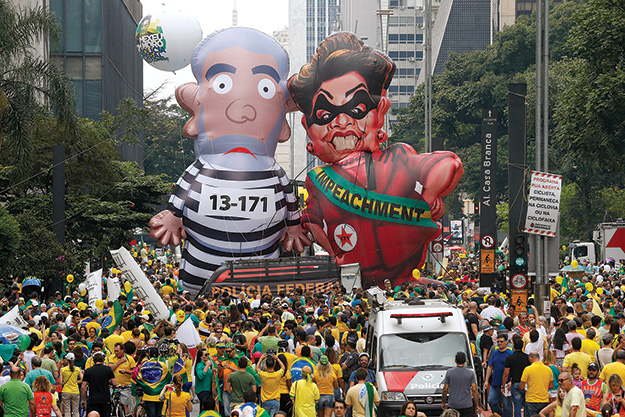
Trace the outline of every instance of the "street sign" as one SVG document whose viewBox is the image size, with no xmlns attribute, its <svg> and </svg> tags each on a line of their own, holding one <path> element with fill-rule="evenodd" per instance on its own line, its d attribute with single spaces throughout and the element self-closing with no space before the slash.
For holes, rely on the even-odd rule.
<svg viewBox="0 0 625 417">
<path fill-rule="evenodd" d="M 524 232 L 551 237 L 555 237 L 559 212 L 562 181 L 562 176 L 558 175 L 535 171 L 532 171 L 526 218 Z"/>
<path fill-rule="evenodd" d="M 527 312 L 527 301 L 528 297 L 527 290 L 523 289 L 524 290 L 519 290 L 511 289 L 511 303 L 515 306 L 515 310 L 517 314 L 520 312 Z"/>
<path fill-rule="evenodd" d="M 442 243 L 438 242 L 434 242 L 432 246 L 432 251 L 435 253 L 442 253 L 443 249 L 443 247 Z"/>
<path fill-rule="evenodd" d="M 483 235 L 481 239 L 481 243 L 483 248 L 490 249 L 494 247 L 495 241 L 492 235 Z"/>
<path fill-rule="evenodd" d="M 495 272 L 495 249 L 482 249 L 480 253 L 480 270 L 481 274 L 491 274 Z"/>
<path fill-rule="evenodd" d="M 526 275 L 521 273 L 518 273 L 513 275 L 510 281 L 511 285 L 514 289 L 523 289 L 527 286 L 528 280 Z"/>
</svg>

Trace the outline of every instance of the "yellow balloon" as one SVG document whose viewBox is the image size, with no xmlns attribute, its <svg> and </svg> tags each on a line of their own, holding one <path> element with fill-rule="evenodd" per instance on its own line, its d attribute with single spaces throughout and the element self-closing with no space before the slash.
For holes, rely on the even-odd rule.
<svg viewBox="0 0 625 417">
<path fill-rule="evenodd" d="M 185 314 L 182 310 L 178 310 L 176 314 L 177 320 L 181 322 L 185 319 Z"/>
<path fill-rule="evenodd" d="M 560 286 L 563 282 L 563 277 L 561 276 L 556 276 L 556 283 L 560 284 Z"/>
<path fill-rule="evenodd" d="M 137 252 L 133 252 L 133 257 L 135 257 L 135 259 L 138 255 L 138 253 Z"/>
<path fill-rule="evenodd" d="M 87 306 L 87 304 L 83 302 L 79 302 L 81 303 L 78 303 L 77 308 L 78 306 L 79 310 L 85 310 L 85 309 Z"/>
<path fill-rule="evenodd" d="M 68 283 L 72 283 L 74 279 L 74 276 L 72 274 L 68 274 L 66 278 Z"/>
<path fill-rule="evenodd" d="M 95 305 L 97 309 L 102 310 L 103 310 L 104 304 L 103 300 L 98 299 L 98 300 L 95 301 Z"/>
<path fill-rule="evenodd" d="M 602 295 L 604 292 L 603 288 L 597 288 L 596 292 L 598 293 L 596 294 Z"/>
<path fill-rule="evenodd" d="M 564 251 L 568 248 L 564 245 L 562 247 L 563 252 Z"/>
<path fill-rule="evenodd" d="M 124 283 L 124 288 L 127 294 L 128 293 L 132 290 L 132 285 L 128 281 Z"/>
<path fill-rule="evenodd" d="M 144 310 L 142 311 L 143 315 L 149 315 L 150 313 L 150 311 L 148 310 Z"/>
<path fill-rule="evenodd" d="M 458 257 L 462 259 L 466 257 L 466 254 L 462 253 L 460 253 L 459 255 L 460 256 Z"/>
<path fill-rule="evenodd" d="M 152 260 L 148 260 L 148 265 L 152 266 L 150 265 L 152 265 Z"/>
<path fill-rule="evenodd" d="M 421 274 L 419 269 L 413 269 L 412 274 L 413 278 L 418 279 L 419 279 Z"/>
<path fill-rule="evenodd" d="M 80 291 L 80 295 L 84 297 L 85 295 L 86 297 L 87 292 L 86 288 L 85 290 Z"/>
<path fill-rule="evenodd" d="M 594 288 L 592 283 L 589 282 L 585 284 L 585 288 L 589 291 L 592 291 Z"/>
<path fill-rule="evenodd" d="M 578 269 L 579 264 L 580 263 L 576 260 L 573 260 L 571 263 L 572 268 L 576 269 L 577 267 Z"/>
</svg>

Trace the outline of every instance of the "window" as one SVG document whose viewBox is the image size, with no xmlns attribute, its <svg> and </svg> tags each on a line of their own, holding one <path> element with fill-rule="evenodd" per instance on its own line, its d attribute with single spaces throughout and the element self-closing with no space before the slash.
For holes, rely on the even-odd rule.
<svg viewBox="0 0 625 417">
<path fill-rule="evenodd" d="M 83 15 L 82 0 L 65 0 L 65 50 L 68 52 L 83 52 Z"/>
<path fill-rule="evenodd" d="M 84 47 L 85 52 L 102 52 L 102 0 L 84 0 L 85 10 L 85 49 Z"/>
<path fill-rule="evenodd" d="M 414 59 L 415 55 L 415 51 L 389 51 L 389 54 L 390 58 L 395 60 L 402 61 L 410 60 Z M 421 54 L 422 56 L 422 51 Z"/>
<path fill-rule="evenodd" d="M 457 351 L 464 351 L 471 364 L 471 355 L 468 349 L 467 337 L 462 333 L 439 333 L 407 333 L 383 335 L 380 339 L 380 357 L 379 366 L 381 371 L 388 371 L 400 369 L 418 370 L 431 369 L 448 369 L 456 366 L 454 359 Z"/>
<path fill-rule="evenodd" d="M 413 33 L 407 33 L 405 34 L 389 34 L 389 43 L 394 44 L 399 44 L 397 43 L 403 44 L 414 43 L 415 38 L 415 34 Z"/>
</svg>

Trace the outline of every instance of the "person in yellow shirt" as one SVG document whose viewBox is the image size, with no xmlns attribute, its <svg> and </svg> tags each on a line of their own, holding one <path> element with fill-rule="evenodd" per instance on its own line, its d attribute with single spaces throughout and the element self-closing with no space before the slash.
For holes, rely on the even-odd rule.
<svg viewBox="0 0 625 417">
<path fill-rule="evenodd" d="M 586 339 L 582 339 L 582 343 L 581 352 L 585 353 L 594 358 L 595 352 L 600 349 L 600 345 L 595 341 L 596 333 L 595 329 L 592 327 L 586 330 Z"/>
<path fill-rule="evenodd" d="M 304 366 L 302 369 L 303 378 L 292 384 L 290 390 L 289 394 L 293 401 L 293 417 L 316 417 L 316 404 L 320 397 L 319 391 L 317 385 L 311 380 L 312 368 L 309 366 Z"/>
<path fill-rule="evenodd" d="M 618 374 L 621 378 L 621 380 L 625 381 L 625 350 L 619 348 L 614 354 L 615 362 L 605 365 L 602 370 L 600 377 L 605 383 L 608 383 L 609 377 L 614 374 Z"/>
<path fill-rule="evenodd" d="M 74 354 L 70 352 L 65 357 L 68 363 L 66 367 L 61 368 L 60 377 L 60 383 L 62 387 L 61 396 L 63 415 L 67 417 L 71 416 L 71 412 L 73 411 L 75 416 L 79 415 L 78 410 L 79 412 L 80 395 L 79 384 L 82 380 L 83 373 L 74 363 L 75 358 Z"/>
<path fill-rule="evenodd" d="M 588 365 L 592 362 L 592 357 L 585 353 L 581 352 L 581 347 L 582 343 L 580 338 L 576 337 L 571 341 L 573 351 L 564 357 L 562 368 L 562 372 L 568 372 L 573 364 L 577 363 L 581 371 L 581 377 L 586 380 L 587 377 L 587 369 Z"/>
<path fill-rule="evenodd" d="M 102 341 L 95 341 L 92 347 L 91 354 L 91 355 L 86 361 L 84 369 L 85 370 L 93 366 L 94 365 L 93 354 L 103 351 L 104 345 Z"/>
<path fill-rule="evenodd" d="M 260 367 L 257 368 L 257 373 L 261 381 L 260 404 L 272 417 L 280 408 L 280 386 L 281 380 L 284 375 L 286 370 L 285 366 L 282 362 L 270 348 L 268 351 L 262 355 L 258 363 L 262 364 L 264 360 L 267 370 L 265 371 L 260 370 Z M 276 365 L 279 365 L 280 369 L 278 370 L 275 369 Z"/>
<path fill-rule="evenodd" d="M 114 354 L 108 357 L 108 364 L 114 372 L 115 379 L 120 389 L 120 399 L 127 416 L 134 406 L 134 398 L 131 392 L 131 386 L 132 380 L 131 375 L 136 365 L 134 359 L 125 353 L 125 347 L 123 343 L 116 343 L 114 347 Z"/>
<path fill-rule="evenodd" d="M 187 413 L 193 412 L 193 407 L 191 397 L 189 393 L 182 391 L 183 381 L 181 375 L 175 375 L 173 378 L 173 383 L 165 385 L 162 390 L 159 399 L 164 402 L 163 415 L 169 417 L 186 417 Z"/>
<path fill-rule="evenodd" d="M 531 365 L 524 369 L 521 378 L 519 388 L 521 391 L 526 390 L 525 397 L 525 409 L 526 415 L 532 416 L 538 414 L 545 407 L 549 404 L 549 392 L 553 387 L 553 374 L 550 368 L 543 364 L 540 360 L 539 353 L 532 352 L 528 354 Z"/>
<path fill-rule="evenodd" d="M 320 397 L 317 407 L 318 408 L 320 417 L 329 417 L 331 416 L 334 404 L 334 390 L 338 389 L 337 377 L 335 372 L 326 355 L 322 355 L 317 365 L 317 369 L 314 375 L 313 380 L 318 386 Z"/>
<path fill-rule="evenodd" d="M 114 329 L 112 334 L 104 339 L 104 346 L 107 354 L 111 355 L 114 351 L 114 348 L 117 343 L 122 343 L 122 344 L 126 342 L 125 338 L 121 336 L 121 328 L 122 327 L 118 326 Z"/>
</svg>

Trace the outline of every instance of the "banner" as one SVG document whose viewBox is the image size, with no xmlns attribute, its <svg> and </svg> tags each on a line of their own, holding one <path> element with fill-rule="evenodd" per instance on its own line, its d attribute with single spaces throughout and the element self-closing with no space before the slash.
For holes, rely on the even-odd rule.
<svg viewBox="0 0 625 417">
<path fill-rule="evenodd" d="M 559 212 L 560 199 L 562 184 L 562 176 L 536 171 L 532 171 L 530 190 L 528 200 L 528 205 L 524 232 L 551 237 L 555 237 L 557 233 L 557 227 Z"/>
<path fill-rule="evenodd" d="M 102 300 L 102 275 L 103 269 L 98 270 L 88 274 L 85 283 L 87 288 L 89 300 L 89 304 L 92 309 L 96 309 L 96 300 Z"/>
<path fill-rule="evenodd" d="M 190 318 L 187 318 L 180 326 L 176 331 L 176 337 L 178 341 L 185 344 L 190 349 L 195 347 L 202 342 L 198 332 Z"/>
<path fill-rule="evenodd" d="M 481 141 L 481 182 L 479 211 L 480 223 L 480 287 L 489 287 L 494 283 L 497 277 L 495 269 L 495 249 L 497 244 L 496 211 L 496 187 L 497 163 L 497 137 L 498 115 L 496 109 L 483 109 Z"/>
<path fill-rule="evenodd" d="M 154 317 L 158 320 L 167 320 L 171 314 L 162 299 L 127 249 L 122 247 L 118 250 L 111 250 L 111 254 L 118 267 L 123 273 L 126 279 L 132 286 L 137 297 L 143 302 L 145 309 L 149 310 Z"/>
<path fill-rule="evenodd" d="M 28 327 L 28 323 L 24 320 L 20 313 L 18 306 L 14 306 L 9 312 L 7 312 L 4 316 L 0 317 L 0 324 L 4 324 L 13 326 L 21 328 L 24 327 Z"/>
<path fill-rule="evenodd" d="M 118 299 L 119 295 L 121 295 L 121 286 L 117 277 L 110 277 L 107 281 L 107 288 L 108 300 L 113 301 Z"/>
<path fill-rule="evenodd" d="M 232 296 L 244 292 L 251 296 L 253 291 L 258 291 L 262 295 L 268 294 L 273 297 L 278 296 L 280 291 L 284 291 L 289 294 L 300 288 L 305 292 L 309 291 L 319 293 L 325 293 L 337 287 L 339 281 L 335 278 L 329 278 L 325 279 L 304 280 L 290 281 L 260 282 L 235 282 L 229 281 L 215 282 L 210 284 L 210 289 L 214 294 L 219 291 L 228 291 Z"/>
</svg>

